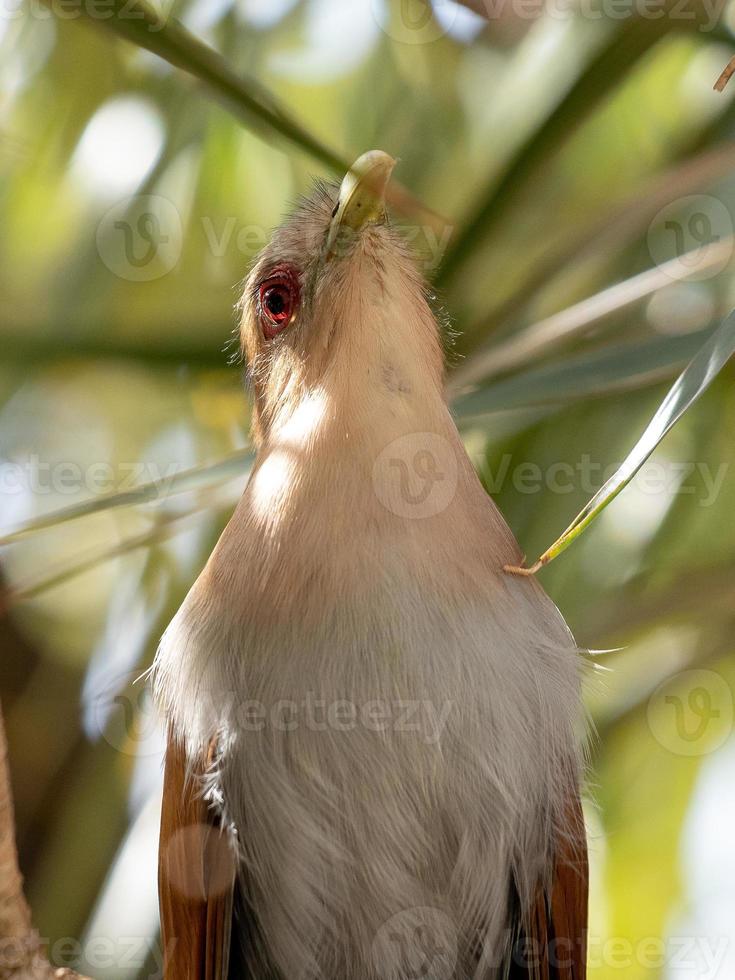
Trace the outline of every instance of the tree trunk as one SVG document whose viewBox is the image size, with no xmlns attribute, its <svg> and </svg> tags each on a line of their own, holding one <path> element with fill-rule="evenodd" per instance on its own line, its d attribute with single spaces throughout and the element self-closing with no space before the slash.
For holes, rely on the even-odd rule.
<svg viewBox="0 0 735 980">
<path fill-rule="evenodd" d="M 7 757 L 7 745 L 1 709 L 0 712 L 0 980 L 74 980 L 85 980 L 72 971 L 65 969 L 56 969 L 48 962 L 39 936 L 32 926 L 30 910 L 23 894 L 22 879 L 18 866 L 14 826 L 13 808 Z"/>
</svg>

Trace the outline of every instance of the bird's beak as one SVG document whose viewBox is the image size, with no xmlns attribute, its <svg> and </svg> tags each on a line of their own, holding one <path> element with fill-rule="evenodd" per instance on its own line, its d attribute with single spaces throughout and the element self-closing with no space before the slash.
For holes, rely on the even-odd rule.
<svg viewBox="0 0 735 980">
<path fill-rule="evenodd" d="M 360 156 L 342 181 L 337 206 L 330 222 L 325 249 L 326 261 L 349 246 L 366 226 L 383 222 L 385 218 L 385 194 L 390 177 L 397 161 L 383 151 L 373 150 Z"/>
</svg>

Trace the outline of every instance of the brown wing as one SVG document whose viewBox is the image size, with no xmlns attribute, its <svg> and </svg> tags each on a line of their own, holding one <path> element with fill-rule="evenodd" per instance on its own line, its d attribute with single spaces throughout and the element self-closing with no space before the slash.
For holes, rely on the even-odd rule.
<svg viewBox="0 0 735 980">
<path fill-rule="evenodd" d="M 159 894 L 162 944 L 166 980 L 227 980 L 232 926 L 235 865 L 230 845 L 214 811 L 202 797 L 201 778 L 206 768 L 206 760 L 192 770 L 181 745 L 170 736 L 166 756 L 159 852 Z"/>
<path fill-rule="evenodd" d="M 549 888 L 540 889 L 534 906 L 522 920 L 520 935 L 515 947 L 508 974 L 509 980 L 586 980 L 588 893 L 588 864 L 583 814 L 579 797 L 575 795 L 569 802 L 567 824 L 557 843 L 553 879 Z"/>
</svg>

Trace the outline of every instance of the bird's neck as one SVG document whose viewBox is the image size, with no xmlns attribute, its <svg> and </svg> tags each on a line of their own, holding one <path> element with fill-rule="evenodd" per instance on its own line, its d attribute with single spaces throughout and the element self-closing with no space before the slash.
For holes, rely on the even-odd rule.
<svg viewBox="0 0 735 980">
<path fill-rule="evenodd" d="M 258 452 L 259 462 L 278 454 L 292 454 L 304 466 L 340 460 L 357 472 L 367 465 L 372 466 L 377 456 L 396 440 L 422 433 L 434 433 L 459 445 L 460 440 L 438 381 L 433 378 L 423 379 L 403 370 L 400 361 L 377 359 L 358 370 L 345 371 L 337 364 L 324 377 L 322 383 L 304 388 L 288 412 L 275 419 Z"/>
</svg>

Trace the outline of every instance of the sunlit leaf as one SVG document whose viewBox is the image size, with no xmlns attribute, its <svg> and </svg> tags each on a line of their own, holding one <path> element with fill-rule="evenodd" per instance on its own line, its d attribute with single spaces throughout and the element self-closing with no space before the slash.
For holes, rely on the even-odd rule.
<svg viewBox="0 0 735 980">
<path fill-rule="evenodd" d="M 580 265 L 592 259 L 597 261 L 604 255 L 615 256 L 637 239 L 660 209 L 678 199 L 711 186 L 732 172 L 735 161 L 735 148 L 728 142 L 693 154 L 662 174 L 658 174 L 623 200 L 600 215 L 591 216 L 590 225 L 570 229 L 571 238 L 545 254 L 513 293 L 481 322 L 468 327 L 468 336 L 480 338 L 491 334 L 516 318 L 521 311 L 533 304 L 557 277 L 564 275 L 573 276 L 578 273 Z"/>
<path fill-rule="evenodd" d="M 572 339 L 586 333 L 602 319 L 648 296 L 673 282 L 686 280 L 686 274 L 682 274 L 682 268 L 690 268 L 692 276 L 724 264 L 731 257 L 735 240 L 731 235 L 710 243 L 612 286 L 519 332 L 503 343 L 492 345 L 469 356 L 454 373 L 451 386 L 453 390 L 522 366 L 542 354 L 546 354 Z"/>
<path fill-rule="evenodd" d="M 104 25 L 112 31 L 159 56 L 164 60 L 199 79 L 249 126 L 254 126 L 261 133 L 276 133 L 298 146 L 331 170 L 344 173 L 349 167 L 347 159 L 328 147 L 306 129 L 281 106 L 272 94 L 253 78 L 235 73 L 224 58 L 186 29 L 180 21 L 157 10 L 145 0 L 111 0 L 109 7 L 114 16 L 100 19 L 91 15 L 93 20 Z"/>
<path fill-rule="evenodd" d="M 680 418 L 700 397 L 735 352 L 735 311 L 716 330 L 673 385 L 638 442 L 623 463 L 562 534 L 529 569 L 507 569 L 524 574 L 534 574 L 564 551 L 630 482 L 641 467 Z"/>
<path fill-rule="evenodd" d="M 499 380 L 457 397 L 452 406 L 456 417 L 463 420 L 481 417 L 502 411 L 537 407 L 556 408 L 568 403 L 598 397 L 623 390 L 637 390 L 669 378 L 693 356 L 705 340 L 712 335 L 712 327 L 689 334 L 669 337 L 657 337 L 625 344 L 613 343 L 590 352 L 579 353 Z"/>
<path fill-rule="evenodd" d="M 13 604 L 30 599 L 67 582 L 73 578 L 97 567 L 101 564 L 144 547 L 148 548 L 190 528 L 192 524 L 192 518 L 200 517 L 204 507 L 190 509 L 180 514 L 175 514 L 159 519 L 153 529 L 130 537 L 114 545 L 94 549 L 54 568 L 46 569 L 32 580 L 20 583 L 5 592 L 2 609 L 6 609 Z"/>
<path fill-rule="evenodd" d="M 254 78 L 236 73 L 222 56 L 195 36 L 176 18 L 161 13 L 145 0 L 111 0 L 110 7 L 114 15 L 98 21 L 120 36 L 157 55 L 172 65 L 196 77 L 211 93 L 248 126 L 265 138 L 275 134 L 295 145 L 335 173 L 342 175 L 348 171 L 353 161 L 328 146 L 303 126 L 276 98 L 269 90 Z M 432 227 L 442 230 L 448 226 L 446 219 L 420 202 L 397 181 L 393 181 L 387 192 L 387 199 L 397 210 L 408 216 L 421 214 Z M 53 0 L 44 1 L 53 7 Z M 94 23 L 99 20 L 92 14 Z"/>
</svg>

